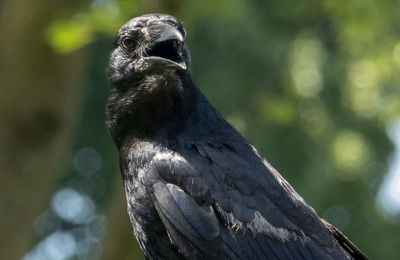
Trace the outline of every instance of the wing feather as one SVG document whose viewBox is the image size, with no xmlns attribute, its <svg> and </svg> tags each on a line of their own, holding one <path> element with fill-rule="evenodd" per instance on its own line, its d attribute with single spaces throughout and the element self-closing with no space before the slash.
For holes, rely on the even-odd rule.
<svg viewBox="0 0 400 260">
<path fill-rule="evenodd" d="M 163 156 L 163 160 L 156 163 L 159 174 L 166 182 L 159 182 L 154 185 L 155 202 L 157 210 L 162 220 L 168 222 L 167 233 L 178 231 L 201 255 L 208 259 L 281 259 L 305 260 L 318 259 L 351 259 L 350 255 L 343 250 L 330 230 L 315 213 L 277 172 L 272 172 L 251 148 L 228 148 L 207 145 L 203 143 L 190 145 L 196 149 L 178 150 L 174 153 L 170 154 L 170 158 Z M 179 248 L 179 241 L 173 241 Z M 246 158 L 250 155 L 257 158 Z"/>
</svg>

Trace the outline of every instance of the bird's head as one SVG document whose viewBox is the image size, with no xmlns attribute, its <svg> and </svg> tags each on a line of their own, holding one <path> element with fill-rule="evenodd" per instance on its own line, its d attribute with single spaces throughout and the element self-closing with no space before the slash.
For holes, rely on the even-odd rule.
<svg viewBox="0 0 400 260">
<path fill-rule="evenodd" d="M 172 16 L 163 14 L 148 14 L 139 17 L 133 18 L 120 28 L 116 36 L 114 44 L 114 48 L 110 56 L 110 62 L 107 71 L 110 79 L 112 83 L 119 83 L 123 82 L 127 85 L 131 81 L 144 76 L 171 73 L 188 73 L 190 69 L 190 57 L 185 42 L 186 32 L 179 20 Z"/>
<path fill-rule="evenodd" d="M 108 100 L 106 112 L 106 123 L 116 144 L 119 146 L 124 138 L 128 135 L 137 135 L 146 136 L 153 135 L 162 128 L 176 128 L 165 132 L 176 132 L 180 123 L 188 113 L 193 103 L 194 89 L 190 75 L 190 55 L 185 43 L 186 32 L 179 20 L 172 16 L 163 14 L 148 14 L 129 20 L 117 33 L 113 49 L 111 53 L 107 72 L 111 85 L 111 94 Z"/>
</svg>

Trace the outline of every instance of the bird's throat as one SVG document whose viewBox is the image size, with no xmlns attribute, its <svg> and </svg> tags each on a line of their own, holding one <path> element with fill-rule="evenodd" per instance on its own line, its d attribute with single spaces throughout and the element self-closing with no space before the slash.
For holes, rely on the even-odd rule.
<svg viewBox="0 0 400 260">
<path fill-rule="evenodd" d="M 107 125 L 116 144 L 120 146 L 124 139 L 128 137 L 141 138 L 153 138 L 171 136 L 177 135 L 181 130 L 188 115 L 192 111 L 191 107 L 194 103 L 194 90 L 190 88 L 183 88 L 182 80 L 187 80 L 192 84 L 190 77 L 186 78 L 182 78 L 167 76 L 150 76 L 137 81 L 135 86 L 124 91 L 119 92 L 117 88 L 113 88 L 113 92 L 110 96 L 107 107 Z"/>
</svg>

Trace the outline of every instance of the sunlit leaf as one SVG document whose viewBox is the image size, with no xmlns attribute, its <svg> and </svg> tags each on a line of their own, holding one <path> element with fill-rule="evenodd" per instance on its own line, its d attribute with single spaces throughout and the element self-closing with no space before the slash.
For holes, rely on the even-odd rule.
<svg viewBox="0 0 400 260">
<path fill-rule="evenodd" d="M 75 51 L 84 46 L 93 40 L 93 33 L 89 25 L 75 20 L 60 20 L 52 23 L 47 31 L 47 38 L 51 47 L 57 52 L 63 53 L 67 53 Z"/>
</svg>

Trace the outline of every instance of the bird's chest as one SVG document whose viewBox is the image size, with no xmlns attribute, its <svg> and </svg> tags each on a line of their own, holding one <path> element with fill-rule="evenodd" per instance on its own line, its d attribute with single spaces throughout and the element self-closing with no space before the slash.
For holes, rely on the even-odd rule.
<svg viewBox="0 0 400 260">
<path fill-rule="evenodd" d="M 124 182 L 127 201 L 127 208 L 129 217 L 137 240 L 147 256 L 151 259 L 179 259 L 180 257 L 176 247 L 172 245 L 163 224 L 160 219 L 154 206 L 152 196 L 152 187 L 153 183 L 157 178 L 151 170 L 151 160 L 148 160 L 151 156 L 145 160 L 142 155 L 141 157 L 133 156 L 131 161 L 128 166 L 129 172 L 125 172 L 125 177 Z"/>
<path fill-rule="evenodd" d="M 136 237 L 139 243 L 143 250 L 147 252 L 153 250 L 150 248 L 152 240 L 154 240 L 155 234 L 160 233 L 163 228 L 162 224 L 159 219 L 151 198 L 147 190 L 148 188 L 143 186 L 140 182 L 136 180 L 136 181 L 125 181 L 125 187 L 127 202 L 127 209 L 130 220 Z"/>
</svg>

